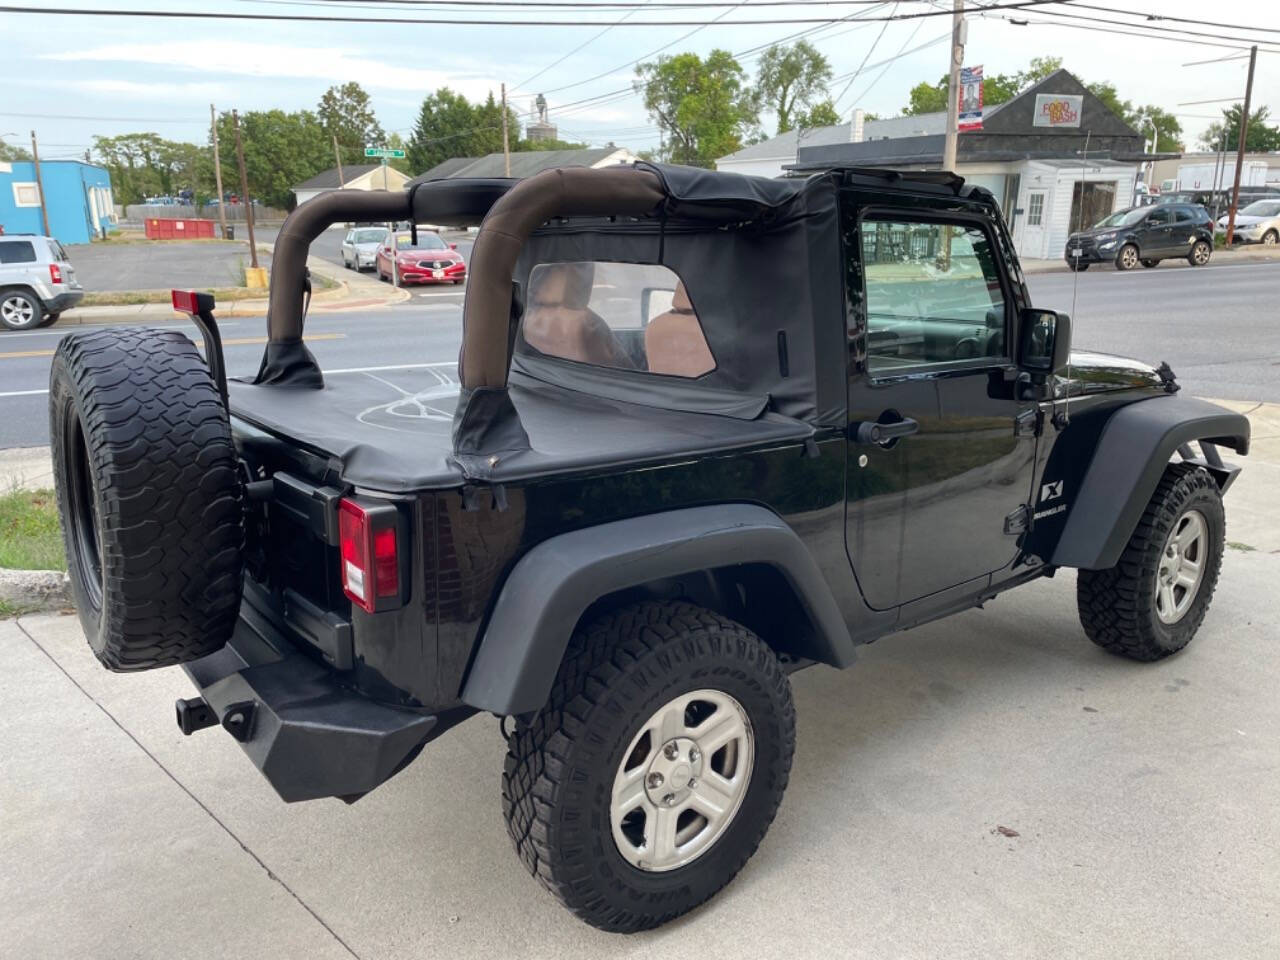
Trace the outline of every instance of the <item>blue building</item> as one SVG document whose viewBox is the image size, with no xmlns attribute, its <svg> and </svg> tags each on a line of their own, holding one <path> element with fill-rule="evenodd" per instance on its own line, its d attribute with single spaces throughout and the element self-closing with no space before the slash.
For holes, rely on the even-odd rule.
<svg viewBox="0 0 1280 960">
<path fill-rule="evenodd" d="M 102 231 L 115 229 L 116 221 L 109 172 L 103 167 L 77 161 L 57 160 L 41 162 L 40 167 L 50 233 L 63 244 L 83 244 Z M 0 162 L 0 224 L 6 234 L 27 233 L 44 234 L 34 166 L 31 162 Z"/>
</svg>

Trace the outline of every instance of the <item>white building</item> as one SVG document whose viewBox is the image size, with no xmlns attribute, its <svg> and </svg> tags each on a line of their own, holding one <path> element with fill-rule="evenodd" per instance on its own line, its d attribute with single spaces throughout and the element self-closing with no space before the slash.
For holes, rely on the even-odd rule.
<svg viewBox="0 0 1280 960">
<path fill-rule="evenodd" d="M 982 130 L 961 132 L 958 139 L 956 172 L 968 182 L 990 189 L 1004 214 L 1020 256 L 1033 259 L 1062 257 L 1067 235 L 1133 203 L 1138 167 L 1144 156 L 1144 138 L 1110 110 L 1067 71 L 1061 70 L 1004 104 L 986 108 Z M 852 122 L 808 131 L 799 136 L 794 130 L 717 160 L 717 169 L 777 177 L 793 167 L 841 165 L 925 170 L 940 169 L 945 127 L 945 113 L 865 121 L 857 110 Z"/>
<path fill-rule="evenodd" d="M 338 168 L 331 168 L 293 187 L 296 202 L 300 204 L 320 194 L 339 189 L 354 190 L 403 190 L 410 177 L 390 166 L 378 163 L 346 166 L 342 168 L 342 181 L 340 181 Z"/>
</svg>

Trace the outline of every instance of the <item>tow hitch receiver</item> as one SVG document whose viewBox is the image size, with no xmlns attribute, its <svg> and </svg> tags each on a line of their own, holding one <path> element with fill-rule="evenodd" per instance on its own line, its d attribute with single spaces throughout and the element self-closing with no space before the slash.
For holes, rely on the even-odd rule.
<svg viewBox="0 0 1280 960">
<path fill-rule="evenodd" d="M 189 736 L 198 731 L 208 727 L 218 725 L 219 721 L 214 711 L 202 698 L 197 697 L 189 699 L 177 699 L 175 704 L 177 724 L 184 735 Z"/>
</svg>

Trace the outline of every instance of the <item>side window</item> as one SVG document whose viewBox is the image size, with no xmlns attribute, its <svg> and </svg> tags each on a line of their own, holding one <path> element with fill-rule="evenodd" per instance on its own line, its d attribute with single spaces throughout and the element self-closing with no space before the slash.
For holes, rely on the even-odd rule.
<svg viewBox="0 0 1280 960">
<path fill-rule="evenodd" d="M 0 264 L 23 263 L 30 263 L 36 261 L 34 246 L 30 241 L 2 241 L 0 245 Z"/>
<path fill-rule="evenodd" d="M 865 219 L 859 229 L 866 294 L 867 371 L 873 375 L 891 375 L 922 367 L 966 361 L 1006 359 L 1006 310 L 994 248 L 988 235 L 980 227 L 955 224 Z"/>
<path fill-rule="evenodd" d="M 1176 208 L 1174 212 L 1175 214 L 1175 222 L 1180 223 L 1188 223 L 1197 221 L 1197 217 L 1191 208 Z"/>
<path fill-rule="evenodd" d="M 694 306 L 682 280 L 666 266 L 612 262 L 567 262 L 539 264 L 531 270 L 518 350 L 602 367 L 692 378 L 711 372 L 716 366 Z"/>
<path fill-rule="evenodd" d="M 1171 222 L 1171 215 L 1169 207 L 1157 207 L 1145 220 L 1146 226 L 1159 226 L 1166 225 Z"/>
</svg>

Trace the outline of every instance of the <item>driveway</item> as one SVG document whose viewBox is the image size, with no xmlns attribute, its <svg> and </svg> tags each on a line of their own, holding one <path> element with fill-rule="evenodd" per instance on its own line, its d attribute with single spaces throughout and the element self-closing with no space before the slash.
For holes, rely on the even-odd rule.
<svg viewBox="0 0 1280 960">
<path fill-rule="evenodd" d="M 522 870 L 509 846 L 499 807 L 499 777 L 504 749 L 493 717 L 477 716 L 432 745 L 407 770 L 351 807 L 334 800 L 284 806 L 230 738 L 216 728 L 184 739 L 175 727 L 171 703 L 192 689 L 178 668 L 125 676 L 108 674 L 93 660 L 74 616 L 1 621 L 4 772 L 0 785 L 0 922 L 12 956 L 478 958 L 696 955 L 702 960 L 754 957 L 983 958 L 1273 958 L 1280 955 L 1280 753 L 1279 645 L 1280 524 L 1271 494 L 1275 468 L 1244 473 L 1228 498 L 1229 548 L 1215 602 L 1198 638 L 1183 654 L 1153 666 L 1118 660 L 1087 643 L 1077 623 L 1071 572 L 1018 589 L 977 610 L 865 647 L 849 672 L 816 667 L 793 676 L 800 727 L 791 784 L 770 834 L 741 875 L 709 905 L 658 931 L 629 938 L 598 933 L 573 919 Z"/>
</svg>

